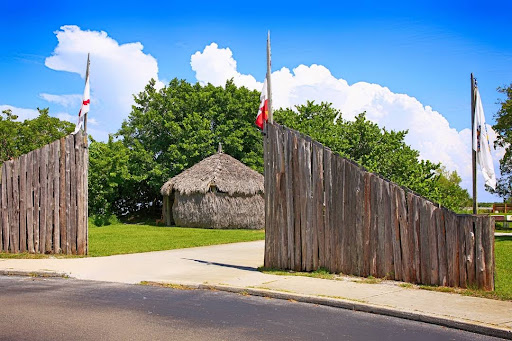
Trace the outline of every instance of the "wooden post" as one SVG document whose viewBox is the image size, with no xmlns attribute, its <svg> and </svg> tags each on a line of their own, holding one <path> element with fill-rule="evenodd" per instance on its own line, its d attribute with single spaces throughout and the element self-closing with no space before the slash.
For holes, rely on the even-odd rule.
<svg viewBox="0 0 512 341">
<path fill-rule="evenodd" d="M 476 178 L 477 174 L 476 169 L 476 152 L 473 148 L 475 136 L 474 136 L 475 102 L 475 84 L 476 80 L 474 78 L 471 72 L 471 118 L 472 150 L 472 172 L 473 194 L 473 214 L 477 214 L 478 209 L 477 198 L 477 183 Z"/>
<path fill-rule="evenodd" d="M 87 85 L 87 83 L 89 76 L 90 58 L 90 53 L 88 53 L 87 63 L 86 70 L 85 82 Z M 88 113 L 85 113 L 84 116 L 84 133 L 87 133 L 87 119 Z"/>
<path fill-rule="evenodd" d="M 271 84 L 271 58 L 270 37 L 270 31 L 268 31 L 267 46 L 267 86 L 268 108 L 268 122 L 273 123 L 272 99 Z"/>
</svg>

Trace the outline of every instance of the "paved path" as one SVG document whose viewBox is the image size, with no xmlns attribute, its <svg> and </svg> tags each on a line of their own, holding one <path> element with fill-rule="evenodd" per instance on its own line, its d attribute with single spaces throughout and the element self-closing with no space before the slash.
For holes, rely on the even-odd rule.
<svg viewBox="0 0 512 341">
<path fill-rule="evenodd" d="M 400 287 L 398 282 L 386 281 L 375 284 L 360 283 L 358 278 L 345 277 L 340 280 L 329 280 L 295 276 L 279 276 L 260 273 L 256 269 L 263 264 L 264 241 L 255 242 L 241 243 L 117 256 L 70 259 L 0 259 L 0 271 L 24 271 L 28 272 L 51 271 L 65 274 L 78 279 L 93 280 L 126 283 L 136 283 L 147 281 L 197 286 L 213 286 L 218 289 L 237 291 L 244 290 L 253 294 L 280 297 L 326 304 L 360 310 L 412 318 L 452 326 L 459 325 L 466 330 L 468 324 L 478 329 L 473 330 L 493 335 L 512 338 L 512 302 L 462 296 L 457 294 L 436 292 Z"/>
</svg>

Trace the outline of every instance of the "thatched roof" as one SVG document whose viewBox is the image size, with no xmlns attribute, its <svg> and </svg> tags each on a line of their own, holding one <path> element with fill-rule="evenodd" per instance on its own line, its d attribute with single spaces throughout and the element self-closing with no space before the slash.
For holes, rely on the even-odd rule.
<svg viewBox="0 0 512 341">
<path fill-rule="evenodd" d="M 252 195 L 264 192 L 264 176 L 253 170 L 227 154 L 220 152 L 205 159 L 166 182 L 161 189 L 162 195 L 170 195 L 173 190 L 178 191 L 180 194 L 203 193 L 209 192 L 211 187 L 216 187 L 218 191 L 227 193 L 230 195 L 238 194 L 247 195 Z"/>
</svg>

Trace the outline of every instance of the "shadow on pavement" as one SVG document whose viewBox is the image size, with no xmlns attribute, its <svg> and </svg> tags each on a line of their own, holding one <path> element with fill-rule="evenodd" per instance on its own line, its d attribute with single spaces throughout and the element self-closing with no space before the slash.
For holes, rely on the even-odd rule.
<svg viewBox="0 0 512 341">
<path fill-rule="evenodd" d="M 222 263 L 212 262 L 201 260 L 196 259 L 182 258 L 183 259 L 192 261 L 197 262 L 203 264 L 209 265 L 213 265 L 231 268 L 239 269 L 241 270 L 257 272 L 258 271 L 257 268 L 251 267 L 234 265 Z"/>
</svg>

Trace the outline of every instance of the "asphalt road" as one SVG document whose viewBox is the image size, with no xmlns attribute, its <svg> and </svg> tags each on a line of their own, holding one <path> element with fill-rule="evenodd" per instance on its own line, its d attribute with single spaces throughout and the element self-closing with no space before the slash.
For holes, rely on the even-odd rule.
<svg viewBox="0 0 512 341">
<path fill-rule="evenodd" d="M 23 277 L 10 277 L 0 276 L 0 340 L 231 340 L 416 340 L 498 340 L 493 338 L 423 323 L 335 308 L 213 291 L 193 290 L 178 290 L 166 288 L 54 278 L 50 279 Z"/>
</svg>

